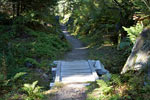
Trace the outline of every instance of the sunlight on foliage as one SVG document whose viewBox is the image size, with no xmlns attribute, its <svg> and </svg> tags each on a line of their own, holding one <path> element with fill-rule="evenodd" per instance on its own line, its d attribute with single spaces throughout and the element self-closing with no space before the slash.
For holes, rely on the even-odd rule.
<svg viewBox="0 0 150 100">
<path fill-rule="evenodd" d="M 135 43 L 136 39 L 142 31 L 143 29 L 143 25 L 142 25 L 138 23 L 137 22 L 136 26 L 132 26 L 129 28 L 123 27 L 124 30 L 127 31 L 129 38 L 133 44 Z"/>
<path fill-rule="evenodd" d="M 22 89 L 27 92 L 28 96 L 27 94 L 26 100 L 30 100 L 41 99 L 43 98 L 43 94 L 41 90 L 41 87 L 40 86 L 36 86 L 38 82 L 39 81 L 36 81 L 31 84 L 24 84 L 24 87 Z"/>
<path fill-rule="evenodd" d="M 22 76 L 26 74 L 26 72 L 20 72 L 16 74 L 13 78 L 13 80 L 16 80 Z"/>
</svg>

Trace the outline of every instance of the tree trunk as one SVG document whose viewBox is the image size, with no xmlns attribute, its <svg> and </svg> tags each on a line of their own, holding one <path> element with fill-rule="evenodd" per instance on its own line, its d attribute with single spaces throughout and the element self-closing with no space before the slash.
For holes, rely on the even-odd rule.
<svg viewBox="0 0 150 100">
<path fill-rule="evenodd" d="M 15 16 L 15 3 L 12 4 L 13 14 L 13 19 Z"/>
<path fill-rule="evenodd" d="M 17 5 L 17 16 L 21 15 L 20 14 L 20 2 L 18 0 Z"/>
<path fill-rule="evenodd" d="M 121 74 L 122 74 L 128 71 L 129 70 L 140 70 L 148 66 L 148 64 L 150 61 L 150 29 L 144 29 L 139 38 L 137 38 L 136 42 L 129 57 L 128 58 L 125 65 L 124 66 L 121 72 Z"/>
</svg>

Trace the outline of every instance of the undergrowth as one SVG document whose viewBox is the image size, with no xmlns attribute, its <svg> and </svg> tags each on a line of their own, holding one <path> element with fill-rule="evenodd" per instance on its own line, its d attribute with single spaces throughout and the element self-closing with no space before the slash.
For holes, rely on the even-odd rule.
<svg viewBox="0 0 150 100">
<path fill-rule="evenodd" d="M 23 23 L 14 23 L 11 25 L 0 25 L 1 29 L 0 30 L 0 60 L 0 91 L 0 96 L 1 100 L 9 100 L 14 98 L 17 99 L 24 99 L 24 97 L 29 98 L 25 100 L 34 100 L 30 94 L 26 95 L 20 88 L 23 87 L 24 82 L 25 83 L 30 83 L 30 84 L 35 81 L 39 81 L 38 85 L 43 86 L 43 90 L 49 88 L 49 83 L 51 80 L 52 76 L 50 70 L 51 68 L 50 63 L 54 60 L 58 59 L 57 60 L 62 58 L 63 55 L 70 47 L 68 43 L 63 36 L 58 23 L 56 23 L 54 19 L 53 22 L 56 26 L 52 25 L 50 26 L 44 25 L 38 22 L 31 21 L 30 23 L 28 22 Z M 10 82 L 15 75 L 21 72 L 26 72 L 26 74 L 17 81 L 14 81 L 15 83 Z M 19 20 L 19 22 L 21 22 L 22 19 L 17 19 L 13 21 Z M 31 92 L 37 91 L 33 89 Z"/>
<path fill-rule="evenodd" d="M 145 80 L 145 72 L 127 72 L 126 74 L 122 75 L 120 75 L 120 73 L 124 65 L 126 60 L 130 53 L 133 45 L 131 42 L 131 36 L 132 38 L 131 33 L 128 38 L 124 38 L 122 39 L 120 45 L 119 43 L 119 48 L 118 50 L 118 45 L 114 44 L 110 38 L 111 37 L 106 35 L 106 34 L 101 37 L 101 35 L 95 33 L 94 36 L 91 32 L 91 34 L 83 35 L 80 33 L 81 31 L 77 31 L 80 32 L 77 34 L 74 33 L 76 32 L 72 32 L 72 35 L 74 35 L 81 40 L 88 46 L 89 50 L 88 59 L 96 60 L 100 60 L 103 65 L 104 63 L 105 68 L 111 73 L 111 79 L 107 81 L 101 79 L 94 82 L 89 86 L 87 88 L 87 100 L 148 100 L 150 99 L 149 94 L 150 89 L 149 86 L 144 84 Z M 95 30 L 101 32 L 103 32 L 100 30 Z M 84 32 L 86 32 L 87 31 L 82 31 Z M 125 42 L 125 46 L 124 44 Z"/>
</svg>

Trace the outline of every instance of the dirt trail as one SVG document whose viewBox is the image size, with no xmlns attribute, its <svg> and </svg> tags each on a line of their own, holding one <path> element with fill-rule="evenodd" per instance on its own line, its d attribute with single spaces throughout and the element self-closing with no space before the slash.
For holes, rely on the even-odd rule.
<svg viewBox="0 0 150 100">
<path fill-rule="evenodd" d="M 65 25 L 61 25 L 61 28 L 66 38 L 72 46 L 72 51 L 68 52 L 65 56 L 64 60 L 87 60 L 87 55 L 88 51 L 86 47 L 87 46 L 84 46 L 82 42 L 69 34 L 67 31 L 67 27 Z"/>
<path fill-rule="evenodd" d="M 49 100 L 86 100 L 86 96 L 85 92 L 86 90 L 84 84 L 81 84 L 73 83 L 71 84 L 62 86 L 64 87 L 59 89 L 58 89 L 54 96 Z M 65 25 L 61 25 L 61 28 L 66 38 L 72 46 L 72 50 L 70 52 L 66 53 L 66 54 L 63 60 L 67 61 L 78 60 L 87 60 L 87 55 L 88 51 L 86 47 L 85 47 L 81 41 L 70 35 L 67 31 L 67 27 Z"/>
<path fill-rule="evenodd" d="M 52 100 L 86 100 L 86 97 L 85 90 L 86 92 L 85 88 L 81 87 L 77 87 L 77 85 L 72 86 L 70 86 L 74 84 L 72 84 L 70 85 L 64 85 L 63 88 L 59 88 L 55 94 L 52 98 L 49 99 Z"/>
</svg>

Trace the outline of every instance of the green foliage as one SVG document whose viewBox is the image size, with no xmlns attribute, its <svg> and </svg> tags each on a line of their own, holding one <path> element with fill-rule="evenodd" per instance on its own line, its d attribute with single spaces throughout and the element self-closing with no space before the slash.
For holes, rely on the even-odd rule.
<svg viewBox="0 0 150 100">
<path fill-rule="evenodd" d="M 6 2 L 5 3 L 0 1 L 0 9 L 4 9 L 0 11 L 0 44 L 0 78 L 0 98 L 3 97 L 1 98 L 8 100 L 13 98 L 10 97 L 14 94 L 19 95 L 20 93 L 19 87 L 25 82 L 32 82 L 32 76 L 37 77 L 38 77 L 40 84 L 42 80 L 41 78 L 39 79 L 43 74 L 35 72 L 33 72 L 37 74 L 31 74 L 30 70 L 32 70 L 32 67 L 31 69 L 25 66 L 27 62 L 31 63 L 34 67 L 33 68 L 39 67 L 37 68 L 40 69 L 45 70 L 48 72 L 50 68 L 49 67 L 49 63 L 56 59 L 60 59 L 60 56 L 64 54 L 63 53 L 69 49 L 69 47 L 68 43 L 65 39 L 61 37 L 62 32 L 61 31 L 59 24 L 56 20 L 54 13 L 54 6 L 57 2 L 57 0 L 45 0 L 43 1 L 39 0 L 33 1 L 35 0 L 23 0 L 19 1 L 13 0 L 3 0 Z M 23 79 L 19 78 L 25 74 L 25 73 L 23 72 L 28 72 Z M 47 80 L 43 85 L 47 88 Z M 6 94 L 7 98 L 4 98 Z M 37 90 L 38 92 L 38 87 Z M 20 100 L 19 96 L 18 97 Z"/>
<path fill-rule="evenodd" d="M 26 74 L 26 72 L 20 72 L 16 74 L 13 78 L 14 81 L 21 77 L 22 76 Z"/>
<path fill-rule="evenodd" d="M 39 67 L 39 63 L 34 59 L 30 58 L 26 58 L 25 61 L 25 63 L 28 62 L 32 64 L 33 64 L 33 66 Z"/>
<path fill-rule="evenodd" d="M 97 87 L 92 91 L 93 93 L 88 94 L 88 96 L 87 100 L 120 100 L 120 94 L 114 94 L 114 86 L 111 84 L 114 82 L 110 81 L 107 81 L 107 82 L 103 80 L 97 80 L 96 84 L 98 84 L 98 87 Z"/>
<path fill-rule="evenodd" d="M 112 89 L 111 85 L 110 87 L 108 83 L 103 80 L 98 80 L 97 83 L 100 87 L 100 90 L 102 95 L 107 95 L 105 94 L 111 93 Z"/>
<path fill-rule="evenodd" d="M 133 44 L 135 43 L 136 39 L 142 31 L 143 30 L 143 26 L 141 24 L 137 23 L 136 26 L 133 26 L 129 28 L 123 27 L 125 31 L 127 31 L 129 38 Z"/>
<path fill-rule="evenodd" d="M 88 99 L 86 100 L 100 100 L 98 99 L 107 100 L 132 100 L 130 99 L 135 100 L 141 100 L 141 99 L 145 100 L 149 100 L 150 98 L 149 94 L 150 90 L 150 86 L 148 85 L 143 85 L 144 81 L 144 77 L 145 73 L 139 73 L 141 74 L 137 73 L 133 74 L 133 72 L 130 72 L 120 76 L 119 74 L 112 74 L 112 77 L 110 81 L 97 80 L 96 84 L 94 85 L 96 86 L 97 83 L 98 85 L 94 90 L 90 90 L 93 92 L 88 92 Z M 98 98 L 94 98 L 95 95 Z"/>
<path fill-rule="evenodd" d="M 0 74 L 0 88 L 2 89 L 6 86 L 8 85 L 9 80 L 6 80 L 3 74 Z"/>
<path fill-rule="evenodd" d="M 16 74 L 16 75 L 9 79 L 6 79 L 4 76 L 4 74 L 0 74 L 0 86 L 1 92 L 0 93 L 3 93 L 3 91 L 8 91 L 9 88 L 13 88 L 16 87 L 16 86 L 18 83 L 17 79 L 18 81 L 22 76 L 26 74 L 25 72 L 20 72 Z M 21 85 L 21 83 L 18 84 Z"/>
<path fill-rule="evenodd" d="M 133 46 L 136 41 L 136 39 L 142 31 L 143 29 L 143 25 L 142 25 L 138 23 L 134 26 L 132 26 L 129 28 L 123 27 L 123 29 L 127 32 L 127 36 L 129 37 L 122 39 L 122 40 L 119 46 L 120 50 L 123 50 L 125 52 L 122 54 L 127 55 L 130 53 Z"/>
<path fill-rule="evenodd" d="M 112 74 L 111 82 L 114 84 L 116 84 L 120 86 L 121 85 L 121 81 L 120 76 L 116 74 Z"/>
<path fill-rule="evenodd" d="M 38 82 L 39 81 L 36 81 L 31 84 L 24 84 L 24 87 L 22 88 L 26 93 L 27 91 L 27 96 L 25 100 L 34 100 L 38 99 L 38 100 L 43 98 L 43 93 L 42 95 L 41 87 L 40 86 L 36 86 Z"/>
</svg>

